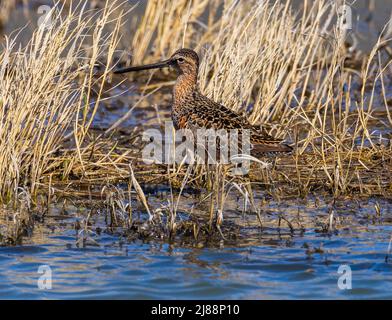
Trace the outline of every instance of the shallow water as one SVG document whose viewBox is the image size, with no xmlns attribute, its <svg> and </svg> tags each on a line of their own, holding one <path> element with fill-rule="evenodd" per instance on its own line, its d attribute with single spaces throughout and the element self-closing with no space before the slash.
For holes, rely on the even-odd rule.
<svg viewBox="0 0 392 320">
<path fill-rule="evenodd" d="M 0 248 L 0 298 L 11 299 L 105 299 L 294 299 L 360 299 L 367 298 L 392 299 L 392 260 L 386 260 L 389 240 L 392 234 L 390 203 L 381 202 L 382 212 L 381 218 L 374 220 L 374 200 L 352 209 L 356 218 L 349 223 L 344 222 L 332 233 L 322 233 L 318 227 L 305 227 L 304 233 L 296 230 L 292 233 L 282 225 L 280 229 L 276 222 L 277 215 L 286 213 L 284 207 L 269 205 L 264 215 L 266 226 L 262 232 L 250 222 L 243 223 L 244 238 L 235 245 L 224 242 L 210 247 L 197 245 L 193 247 L 158 242 L 128 241 L 106 232 L 92 236 L 96 243 L 81 247 L 77 245 L 76 231 L 72 227 L 76 219 L 75 214 L 60 218 L 52 217 L 42 225 L 37 225 L 32 238 L 21 246 Z M 297 206 L 301 222 L 308 225 L 307 219 L 314 219 L 314 224 L 328 217 L 323 206 L 316 210 L 312 205 Z M 341 265 L 348 265 L 352 271 L 352 290 L 341 290 L 338 286 L 338 270 Z M 52 288 L 43 290 L 38 289 L 38 279 L 43 275 L 37 272 L 42 265 L 49 265 L 52 273 Z M 335 212 L 339 220 L 343 221 L 349 217 L 351 209 L 343 206 Z M 239 221 L 244 219 L 237 213 L 232 213 Z M 290 213 L 285 217 L 294 221 Z"/>
</svg>

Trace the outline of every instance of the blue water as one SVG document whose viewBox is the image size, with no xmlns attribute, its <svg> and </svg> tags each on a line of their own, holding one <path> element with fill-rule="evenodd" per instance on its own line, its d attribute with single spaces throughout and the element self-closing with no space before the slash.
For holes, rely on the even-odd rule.
<svg viewBox="0 0 392 320">
<path fill-rule="evenodd" d="M 46 230 L 36 232 L 30 244 L 20 246 L 0 248 L 0 298 L 7 299 L 188 299 L 358 299 L 366 298 L 392 299 L 392 261 L 385 262 L 392 226 L 384 223 L 383 225 L 367 225 L 355 228 L 342 229 L 338 235 L 325 235 L 310 229 L 301 235 L 268 237 L 263 233 L 253 239 L 251 244 L 225 247 L 224 243 L 216 247 L 192 248 L 162 243 L 135 241 L 130 242 L 105 233 L 95 237 L 97 244 L 79 248 L 76 243 L 76 232 L 70 228 L 58 229 L 53 232 Z M 349 265 L 352 271 L 352 290 L 341 290 L 338 286 L 338 269 L 340 265 Z M 38 273 L 38 268 L 43 265 L 49 265 L 52 273 L 52 289 L 38 289 L 38 279 L 43 275 Z"/>
</svg>

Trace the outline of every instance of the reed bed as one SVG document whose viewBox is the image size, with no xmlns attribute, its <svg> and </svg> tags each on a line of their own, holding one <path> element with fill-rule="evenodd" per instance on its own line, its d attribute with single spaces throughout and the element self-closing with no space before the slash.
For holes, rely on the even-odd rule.
<svg viewBox="0 0 392 320">
<path fill-rule="evenodd" d="M 101 98 L 102 87 L 109 72 L 114 50 L 117 44 L 121 17 L 111 16 L 120 3 L 114 2 L 101 10 L 94 12 L 82 5 L 67 10 L 61 5 L 53 7 L 51 24 L 43 24 L 37 28 L 28 44 L 22 48 L 18 47 L 17 38 L 6 38 L 5 47 L 0 56 L 0 105 L 1 109 L 0 122 L 0 145 L 2 151 L 0 157 L 0 175 L 2 182 L 0 186 L 0 201 L 6 203 L 16 198 L 21 189 L 35 196 L 44 174 L 52 171 L 60 165 L 53 156 L 58 152 L 66 138 L 72 138 L 76 147 L 74 155 L 67 160 L 72 164 L 81 154 L 79 147 L 83 145 L 85 137 Z M 106 60 L 101 73 L 97 77 L 95 68 L 102 63 L 103 56 Z M 110 33 L 104 30 L 110 24 L 114 24 L 114 30 Z M 98 84 L 98 94 L 93 94 L 93 86 Z"/>
<path fill-rule="evenodd" d="M 390 112 L 391 101 L 387 91 L 392 86 L 390 46 L 392 29 L 388 24 L 370 54 L 359 53 L 347 40 L 347 31 L 336 21 L 337 3 L 323 0 L 304 1 L 303 11 L 298 12 L 293 9 L 291 1 L 164 1 L 149 1 L 129 47 L 122 47 L 119 34 L 124 27 L 123 18 L 130 8 L 119 2 L 101 2 L 102 9 L 91 11 L 81 3 L 75 8 L 58 5 L 54 10 L 56 23 L 49 30 L 37 28 L 27 47 L 16 48 L 16 39 L 7 39 L 5 48 L 0 56 L 1 127 L 0 132 L 0 176 L 3 182 L 0 188 L 1 202 L 8 203 L 26 193 L 34 204 L 39 193 L 51 198 L 55 194 L 59 197 L 86 197 L 91 200 L 96 193 L 100 194 L 112 225 L 132 226 L 135 222 L 130 198 L 137 197 L 148 220 L 165 226 L 164 230 L 171 237 L 182 226 L 182 232 L 196 232 L 201 225 L 206 234 L 216 229 L 224 239 L 226 234 L 222 228 L 226 201 L 233 193 L 240 197 L 262 225 L 262 203 L 254 201 L 255 194 L 260 191 L 280 201 L 287 197 L 306 197 L 317 192 L 333 199 L 360 196 L 391 196 L 391 146 L 388 134 L 392 124 Z M 131 52 L 133 64 L 149 62 L 168 56 L 180 47 L 192 47 L 202 56 L 199 78 L 200 90 L 213 99 L 247 116 L 252 123 L 262 125 L 273 135 L 287 140 L 296 150 L 290 155 L 261 159 L 265 165 L 254 162 L 250 175 L 245 177 L 232 177 L 223 166 L 210 167 L 177 165 L 146 165 L 141 158 L 142 144 L 139 137 L 144 127 L 133 128 L 135 139 L 129 144 L 119 144 L 117 130 L 97 134 L 90 128 L 102 101 L 112 92 L 107 87 L 118 49 Z M 209 204 L 201 219 L 192 212 L 188 215 L 197 222 L 186 224 L 178 216 L 182 194 L 188 186 L 204 193 L 202 202 Z M 168 184 L 171 191 L 167 204 L 153 208 L 142 187 L 147 184 Z M 154 83 L 143 84 L 143 92 L 165 86 L 168 80 L 167 75 L 161 74 Z M 130 103 L 135 104 L 146 98 L 143 94 Z M 162 105 L 171 100 L 162 92 Z M 135 82 L 145 81 L 145 77 L 139 77 Z"/>
</svg>

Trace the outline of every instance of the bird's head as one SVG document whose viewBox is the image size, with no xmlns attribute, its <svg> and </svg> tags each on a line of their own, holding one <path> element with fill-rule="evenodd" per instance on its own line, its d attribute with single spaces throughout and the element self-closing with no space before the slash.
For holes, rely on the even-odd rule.
<svg viewBox="0 0 392 320">
<path fill-rule="evenodd" d="M 176 51 L 169 59 L 159 62 L 142 66 L 130 67 L 114 71 L 114 73 L 119 74 L 136 71 L 172 67 L 177 70 L 178 74 L 193 75 L 197 75 L 199 67 L 199 58 L 196 52 L 190 49 L 183 48 Z"/>
<path fill-rule="evenodd" d="M 172 66 L 177 70 L 179 74 L 196 74 L 198 73 L 199 65 L 199 58 L 196 52 L 190 49 L 179 49 L 171 56 L 169 60 Z"/>
</svg>

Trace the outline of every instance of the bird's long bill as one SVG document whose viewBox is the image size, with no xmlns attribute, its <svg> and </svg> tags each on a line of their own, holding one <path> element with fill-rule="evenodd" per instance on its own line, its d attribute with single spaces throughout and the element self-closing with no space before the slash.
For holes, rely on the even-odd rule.
<svg viewBox="0 0 392 320">
<path fill-rule="evenodd" d="M 171 62 L 170 60 L 166 60 L 160 62 L 146 65 L 130 67 L 125 68 L 114 71 L 115 74 L 121 74 L 129 72 L 139 71 L 143 70 L 154 69 L 169 67 Z"/>
</svg>

